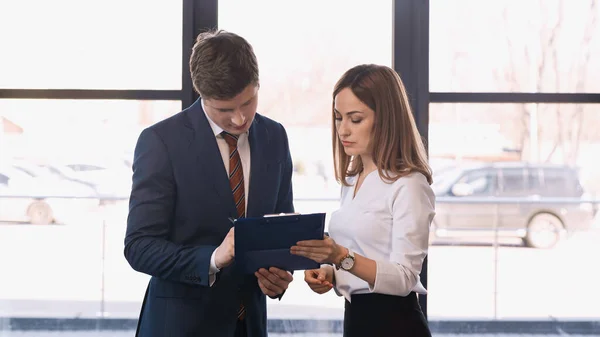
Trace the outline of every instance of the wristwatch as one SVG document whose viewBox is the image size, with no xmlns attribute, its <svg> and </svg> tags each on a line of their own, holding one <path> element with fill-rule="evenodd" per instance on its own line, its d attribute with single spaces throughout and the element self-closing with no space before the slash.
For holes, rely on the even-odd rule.
<svg viewBox="0 0 600 337">
<path fill-rule="evenodd" d="M 348 271 L 353 268 L 355 261 L 354 253 L 352 250 L 348 249 L 348 254 L 340 260 L 340 262 L 335 266 L 338 271 L 341 267 L 342 270 Z"/>
</svg>

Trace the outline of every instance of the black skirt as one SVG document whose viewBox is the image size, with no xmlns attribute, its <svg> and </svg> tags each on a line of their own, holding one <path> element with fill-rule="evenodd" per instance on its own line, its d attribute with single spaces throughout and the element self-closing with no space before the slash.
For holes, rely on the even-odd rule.
<svg viewBox="0 0 600 337">
<path fill-rule="evenodd" d="M 415 293 L 411 292 L 407 297 L 378 294 L 356 294 L 351 296 L 351 302 L 345 301 L 344 328 L 343 337 L 431 337 L 431 334 Z"/>
</svg>

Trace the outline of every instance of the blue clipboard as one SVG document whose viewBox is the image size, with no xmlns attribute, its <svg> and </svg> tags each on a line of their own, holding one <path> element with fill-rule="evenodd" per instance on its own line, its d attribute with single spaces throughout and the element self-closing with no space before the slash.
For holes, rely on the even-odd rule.
<svg viewBox="0 0 600 337">
<path fill-rule="evenodd" d="M 241 218 L 234 221 L 235 253 L 236 266 L 245 274 L 253 274 L 261 268 L 275 267 L 287 271 L 314 269 L 318 269 L 320 264 L 307 258 L 291 254 L 289 249 L 299 241 L 323 239 L 326 213 L 315 213 L 302 215 L 298 214 L 247 218 Z"/>
</svg>

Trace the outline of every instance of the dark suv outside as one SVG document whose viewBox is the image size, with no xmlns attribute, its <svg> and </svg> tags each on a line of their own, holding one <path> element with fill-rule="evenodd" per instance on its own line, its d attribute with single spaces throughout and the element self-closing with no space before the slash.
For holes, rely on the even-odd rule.
<svg viewBox="0 0 600 337">
<path fill-rule="evenodd" d="M 590 229 L 598 206 L 581 200 L 584 192 L 579 180 L 577 170 L 567 166 L 540 164 L 530 164 L 522 162 L 499 162 L 459 165 L 436 176 L 432 187 L 437 195 L 436 214 L 432 226 L 432 242 L 444 237 L 460 238 L 494 238 L 496 229 L 499 238 L 521 238 L 526 246 L 538 248 L 551 248 L 567 234 L 577 231 Z"/>
</svg>

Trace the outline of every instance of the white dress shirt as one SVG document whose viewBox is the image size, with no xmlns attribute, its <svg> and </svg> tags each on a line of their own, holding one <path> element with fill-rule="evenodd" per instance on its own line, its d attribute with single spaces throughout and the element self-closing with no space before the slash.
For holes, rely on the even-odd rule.
<svg viewBox="0 0 600 337">
<path fill-rule="evenodd" d="M 244 179 L 245 203 L 246 210 L 247 209 L 250 173 L 250 147 L 248 139 L 248 132 L 239 135 L 237 144 L 241 162 Z M 221 134 L 224 130 L 212 121 L 206 112 L 203 101 L 201 101 L 204 112 L 212 130 L 216 138 L 217 143 L 226 172 L 229 176 L 229 146 Z M 216 266 L 215 258 L 216 248 L 211 257 L 209 272 L 209 283 L 211 287 L 215 283 L 216 275 L 220 270 Z"/>
<path fill-rule="evenodd" d="M 334 269 L 336 293 L 350 301 L 353 294 L 375 293 L 402 296 L 406 296 L 412 291 L 425 294 L 426 290 L 421 283 L 419 275 L 421 271 L 423 262 L 428 250 L 429 228 L 435 214 L 435 196 L 424 175 L 420 173 L 414 173 L 390 183 L 380 179 L 377 169 L 366 176 L 355 196 L 354 196 L 356 176 L 347 178 L 351 186 L 342 186 L 341 205 L 340 209 L 332 213 L 329 225 L 329 234 L 336 242 L 362 256 L 376 261 L 376 278 L 373 288 L 366 282 L 347 271 Z"/>
</svg>

